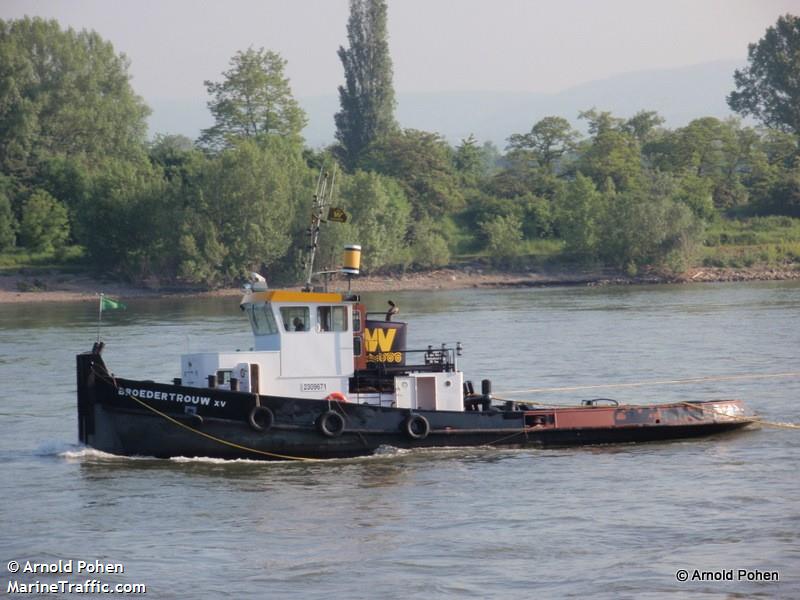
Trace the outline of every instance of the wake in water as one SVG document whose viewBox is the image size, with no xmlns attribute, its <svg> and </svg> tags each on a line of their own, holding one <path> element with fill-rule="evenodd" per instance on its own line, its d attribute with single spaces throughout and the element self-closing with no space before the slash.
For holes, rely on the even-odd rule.
<svg viewBox="0 0 800 600">
<path fill-rule="evenodd" d="M 70 460 L 130 460 L 148 460 L 148 457 L 131 457 L 115 455 L 84 446 L 75 445 L 75 449 L 59 452 L 56 456 Z"/>
<path fill-rule="evenodd" d="M 188 457 L 182 456 L 163 459 L 146 456 L 127 456 L 111 454 L 80 444 L 61 441 L 49 441 L 41 444 L 33 451 L 33 455 L 40 457 L 56 457 L 72 461 L 95 461 L 108 462 L 112 461 L 129 462 L 153 461 L 158 463 L 222 465 L 258 465 L 264 467 L 299 463 L 292 460 L 275 460 L 267 461 L 256 459 L 228 459 L 208 457 Z M 332 459 L 327 459 L 315 462 L 333 464 L 385 461 L 407 458 L 424 457 L 428 460 L 432 458 L 447 458 L 455 456 L 473 457 L 477 454 L 512 454 L 530 452 L 530 449 L 514 449 L 442 447 L 432 448 L 406 449 L 385 445 L 379 447 L 373 454 L 359 457 Z"/>
<path fill-rule="evenodd" d="M 79 444 L 75 442 L 71 442 L 57 441 L 53 440 L 48 442 L 42 442 L 33 452 L 33 456 L 60 456 L 68 452 L 76 452 L 84 448 L 84 444 Z"/>
<path fill-rule="evenodd" d="M 254 459 L 243 459 L 239 458 L 235 459 L 227 459 L 207 457 L 186 457 L 180 456 L 167 459 L 167 461 L 175 463 L 194 463 L 220 465 L 250 464 L 257 465 L 265 465 L 271 463 L 279 463 L 281 464 L 292 463 L 295 461 L 266 461 Z"/>
<path fill-rule="evenodd" d="M 70 461 L 95 460 L 111 461 L 150 460 L 157 460 L 151 457 L 129 456 L 124 456 L 116 455 L 91 448 L 79 443 L 59 441 L 46 441 L 39 445 L 32 453 L 36 457 L 56 457 L 66 459 Z"/>
</svg>

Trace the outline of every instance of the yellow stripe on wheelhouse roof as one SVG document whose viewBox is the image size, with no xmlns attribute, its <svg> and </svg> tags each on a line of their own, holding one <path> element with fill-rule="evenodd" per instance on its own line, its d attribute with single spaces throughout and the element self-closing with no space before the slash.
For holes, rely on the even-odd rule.
<svg viewBox="0 0 800 600">
<path fill-rule="evenodd" d="M 343 301 L 343 295 L 340 293 L 331 293 L 309 292 L 282 290 L 271 290 L 262 292 L 254 292 L 245 296 L 241 303 L 266 301 L 275 302 L 319 303 L 338 303 Z"/>
</svg>

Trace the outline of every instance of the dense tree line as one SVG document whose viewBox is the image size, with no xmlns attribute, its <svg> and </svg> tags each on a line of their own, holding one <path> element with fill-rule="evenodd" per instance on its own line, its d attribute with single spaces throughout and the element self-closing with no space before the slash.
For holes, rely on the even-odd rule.
<svg viewBox="0 0 800 600">
<path fill-rule="evenodd" d="M 722 219 L 764 215 L 800 216 L 800 132 L 796 112 L 800 102 L 800 19 L 786 14 L 750 51 L 750 66 L 737 73 L 729 102 L 734 111 L 757 117 L 764 125 L 752 126 L 735 119 L 701 118 L 671 130 L 657 113 L 644 110 L 627 119 L 592 108 L 578 115 L 584 134 L 565 118 L 550 116 L 533 123 L 529 131 L 511 135 L 503 152 L 470 136 L 454 147 L 435 133 L 400 128 L 395 120 L 384 0 L 351 0 L 347 47 L 338 50 L 345 71 L 335 145 L 324 150 L 305 149 L 301 133 L 307 119 L 292 94 L 281 55 L 254 47 L 236 53 L 219 81 L 205 81 L 214 123 L 195 141 L 179 136 L 158 135 L 145 141 L 147 108 L 131 88 L 127 60 L 95 33 L 62 30 L 56 22 L 33 18 L 0 23 L 0 251 L 59 253 L 69 246 L 84 247 L 89 264 L 137 281 L 151 279 L 215 286 L 233 283 L 252 269 L 289 280 L 299 277 L 313 186 L 320 171 L 340 162 L 335 201 L 350 214 L 347 224 L 328 225 L 320 253 L 323 263 L 335 264 L 343 243 L 362 243 L 365 270 L 444 265 L 455 255 L 487 255 L 502 263 L 524 265 L 530 245 L 549 241 L 561 248 L 561 258 L 634 270 L 651 265 L 679 270 L 686 267 L 709 225 Z"/>
</svg>

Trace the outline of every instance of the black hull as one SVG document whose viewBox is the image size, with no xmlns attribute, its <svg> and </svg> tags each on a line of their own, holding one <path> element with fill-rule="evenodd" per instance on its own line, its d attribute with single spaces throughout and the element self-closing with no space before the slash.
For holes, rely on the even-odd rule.
<svg viewBox="0 0 800 600">
<path fill-rule="evenodd" d="M 659 441 L 706 436 L 745 427 L 753 420 L 742 415 L 738 401 L 723 402 L 728 414 L 708 410 L 713 403 L 690 403 L 643 407 L 593 407 L 528 411 L 413 411 L 369 405 L 266 396 L 220 390 L 192 388 L 112 378 L 98 354 L 78 355 L 78 393 L 79 435 L 82 442 L 106 453 L 168 458 L 177 456 L 273 460 L 347 458 L 373 454 L 379 447 L 416 448 L 488 446 L 509 447 L 539 446 L 546 447 Z"/>
</svg>

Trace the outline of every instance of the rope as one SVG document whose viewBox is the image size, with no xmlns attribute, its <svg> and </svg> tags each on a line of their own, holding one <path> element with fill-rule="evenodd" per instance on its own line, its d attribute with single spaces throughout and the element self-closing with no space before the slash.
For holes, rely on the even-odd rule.
<svg viewBox="0 0 800 600">
<path fill-rule="evenodd" d="M 284 455 L 265 451 L 241 445 L 212 435 L 198 430 L 187 425 L 162 412 L 129 393 L 123 394 L 133 400 L 145 408 L 157 415 L 178 426 L 191 432 L 226 446 L 268 457 L 273 458 L 288 460 L 310 462 L 317 462 L 321 460 L 312 458 Z M 101 378 L 105 377 L 96 371 L 94 374 Z M 115 389 L 120 390 L 114 381 Z"/>
<path fill-rule="evenodd" d="M 516 404 L 521 404 L 538 406 L 545 407 L 551 407 L 554 405 L 550 404 L 527 400 L 516 400 L 505 398 L 492 394 L 492 399 L 497 400 L 503 402 L 510 402 Z"/>
<path fill-rule="evenodd" d="M 766 427 L 780 429 L 800 429 L 800 425 L 791 423 L 775 422 L 771 421 L 767 421 L 759 417 L 753 417 L 753 419 L 761 425 Z"/>
<path fill-rule="evenodd" d="M 515 437 L 521 435 L 526 434 L 528 429 L 528 428 L 524 427 L 519 431 L 484 444 L 480 447 L 491 447 L 499 443 Z"/>
<path fill-rule="evenodd" d="M 559 388 L 536 388 L 528 390 L 506 391 L 505 394 L 532 393 L 550 391 L 571 391 L 575 390 L 620 387 L 636 387 L 661 384 L 677 384 L 738 379 L 757 378 L 784 377 L 799 376 L 800 372 L 773 374 L 709 377 L 679 380 L 657 381 L 622 384 L 605 384 L 590 386 L 579 386 Z M 186 430 L 223 445 L 248 452 L 272 458 L 287 460 L 307 462 L 318 462 L 322 460 L 310 458 L 273 453 L 241 445 L 198 430 L 189 426 L 166 414 L 129 393 L 123 394 L 148 410 L 170 422 Z M 800 425 L 789 423 L 784 423 L 767 421 L 759 417 L 747 417 L 748 420 L 753 420 L 766 427 L 789 429 L 800 429 Z M 526 428 L 483 445 L 483 447 L 491 447 L 498 443 L 526 433 Z M 95 375 L 108 382 L 110 379 L 95 370 Z M 116 391 L 120 389 L 115 380 L 111 376 L 110 380 Z M 546 406 L 541 403 L 530 401 L 526 403 L 541 406 Z M 697 408 L 698 404 L 690 403 L 681 403 Z M 338 400 L 335 404 L 344 412 Z M 701 411 L 706 412 L 706 407 L 700 406 Z M 524 401 L 507 400 L 515 403 Z M 737 420 L 734 416 L 731 420 Z M 499 400 L 503 398 L 494 397 Z M 331 404 L 329 399 L 329 410 Z"/>
<path fill-rule="evenodd" d="M 600 384 L 565 387 L 535 388 L 520 390 L 501 391 L 500 394 L 513 395 L 517 394 L 555 392 L 577 391 L 595 389 L 628 388 L 641 387 L 655 385 L 667 385 L 701 383 L 707 382 L 752 379 L 760 379 L 794 377 L 800 376 L 800 372 L 784 372 L 786 373 L 753 374 L 718 376 L 713 376 L 683 379 L 665 380 L 658 380 L 628 383 L 610 384 Z"/>
<path fill-rule="evenodd" d="M 273 458 L 298 461 L 315 462 L 319 461 L 320 459 L 292 456 L 268 452 L 234 443 L 198 430 L 188 426 L 149 405 L 132 395 L 125 394 L 144 407 L 174 424 L 194 433 L 211 440 L 227 446 L 242 450 Z"/>
</svg>

